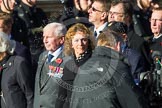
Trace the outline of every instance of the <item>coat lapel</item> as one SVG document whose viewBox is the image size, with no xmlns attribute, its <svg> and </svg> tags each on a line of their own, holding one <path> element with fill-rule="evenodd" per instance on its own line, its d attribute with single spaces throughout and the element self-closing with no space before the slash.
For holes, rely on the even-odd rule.
<svg viewBox="0 0 162 108">
<path fill-rule="evenodd" d="M 38 84 L 38 85 L 40 89 L 42 88 L 41 85 L 41 72 L 43 67 L 46 62 L 47 56 L 47 52 L 45 52 L 39 61 L 39 64 L 37 69 L 38 81 L 39 79 Z"/>
<path fill-rule="evenodd" d="M 103 32 L 108 30 L 108 22 L 105 27 L 102 31 Z"/>
<path fill-rule="evenodd" d="M 60 67 L 63 62 L 63 61 L 61 63 L 57 62 L 58 57 L 59 58 L 63 60 L 63 59 L 62 55 L 64 55 L 62 53 L 56 58 L 57 59 L 51 62 L 53 63 L 49 64 L 55 67 Z M 43 89 L 48 82 L 48 81 L 53 77 L 49 75 L 48 77 L 42 85 L 40 89 L 41 91 Z M 47 57 L 46 56 L 46 58 L 47 58 Z M 42 65 L 42 67 L 43 67 L 43 66 Z M 41 71 L 41 70 L 40 69 L 40 71 Z"/>
</svg>

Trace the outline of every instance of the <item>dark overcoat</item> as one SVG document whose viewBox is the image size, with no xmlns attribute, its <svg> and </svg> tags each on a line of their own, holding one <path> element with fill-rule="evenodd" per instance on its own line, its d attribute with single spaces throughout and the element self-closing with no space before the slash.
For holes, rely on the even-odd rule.
<svg viewBox="0 0 162 108">
<path fill-rule="evenodd" d="M 129 69 L 126 63 L 123 61 L 124 59 L 119 53 L 109 48 L 103 47 L 97 47 L 94 52 L 92 56 L 86 63 L 81 66 L 77 74 L 73 83 L 73 90 L 71 99 L 70 108 L 146 108 L 148 107 L 144 97 L 143 96 L 140 90 L 135 84 L 130 74 Z"/>
<path fill-rule="evenodd" d="M 34 90 L 34 78 L 32 73 L 30 64 L 27 61 L 27 60 L 19 56 L 10 56 L 8 60 L 4 63 L 2 64 L 3 68 L 2 72 L 1 70 L 2 77 L 1 82 L 1 108 L 33 108 Z"/>
</svg>

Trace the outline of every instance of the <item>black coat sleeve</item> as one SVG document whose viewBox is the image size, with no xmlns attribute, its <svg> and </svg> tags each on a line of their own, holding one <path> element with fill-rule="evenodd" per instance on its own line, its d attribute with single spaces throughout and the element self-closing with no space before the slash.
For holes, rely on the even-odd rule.
<svg viewBox="0 0 162 108">
<path fill-rule="evenodd" d="M 56 101 L 55 108 L 63 108 L 63 106 L 65 102 L 65 100 L 67 96 L 67 91 L 64 87 L 60 86 L 59 87 L 58 97 Z"/>
<path fill-rule="evenodd" d="M 15 59 L 20 61 L 18 63 L 16 60 L 17 65 L 16 63 L 17 67 L 16 65 L 17 78 L 17 81 L 26 98 L 27 108 L 33 108 L 33 104 L 34 92 L 34 77 L 32 73 L 30 64 L 24 59 L 22 58 L 17 59 Z"/>
<path fill-rule="evenodd" d="M 113 77 L 114 82 L 115 90 L 118 100 L 122 107 L 123 108 L 149 108 L 148 103 L 148 102 L 144 96 L 141 89 L 137 86 L 136 86 L 130 73 L 127 69 L 126 67 L 122 67 L 120 64 L 120 67 L 116 69 L 116 71 Z"/>
<path fill-rule="evenodd" d="M 75 65 L 71 65 L 75 62 L 73 62 L 70 61 L 66 63 L 64 67 L 62 79 L 62 84 L 60 85 L 59 86 L 58 98 L 55 106 L 57 108 L 69 108 L 70 103 L 71 99 L 71 97 L 73 86 L 73 82 L 75 78 L 77 69 L 76 70 L 77 66 Z"/>
</svg>

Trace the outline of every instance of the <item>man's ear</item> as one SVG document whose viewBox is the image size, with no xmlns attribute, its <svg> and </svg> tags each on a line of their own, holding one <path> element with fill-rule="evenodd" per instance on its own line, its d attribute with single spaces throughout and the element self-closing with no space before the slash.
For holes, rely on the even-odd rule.
<svg viewBox="0 0 162 108">
<path fill-rule="evenodd" d="M 60 43 L 63 44 L 65 39 L 65 37 L 63 36 L 61 37 L 60 38 Z"/>
<path fill-rule="evenodd" d="M 103 12 L 101 18 L 102 19 L 107 19 L 108 17 L 108 13 L 107 12 Z"/>
<path fill-rule="evenodd" d="M 123 20 L 123 21 L 128 27 L 130 25 L 130 21 L 133 19 L 129 16 L 127 15 L 125 15 L 122 20 Z"/>
<path fill-rule="evenodd" d="M 78 4 L 78 0 L 74 0 L 75 5 L 77 2 Z"/>
<path fill-rule="evenodd" d="M 80 9 L 79 4 L 79 0 L 74 0 L 74 4 L 76 8 L 76 9 Z"/>
<path fill-rule="evenodd" d="M 115 48 L 115 50 L 119 52 L 121 47 L 120 46 L 121 42 L 117 42 L 117 44 Z"/>
<path fill-rule="evenodd" d="M 123 40 L 127 40 L 127 34 L 125 33 L 123 34 L 122 35 Z"/>
</svg>

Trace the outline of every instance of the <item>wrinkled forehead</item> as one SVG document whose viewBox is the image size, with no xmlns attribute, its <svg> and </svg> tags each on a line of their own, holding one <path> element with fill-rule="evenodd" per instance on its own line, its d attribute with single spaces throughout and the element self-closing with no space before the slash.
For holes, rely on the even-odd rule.
<svg viewBox="0 0 162 108">
<path fill-rule="evenodd" d="M 122 3 L 118 3 L 120 4 L 113 5 L 110 7 L 110 11 L 113 11 L 121 13 L 125 13 L 124 10 L 124 5 Z"/>
<path fill-rule="evenodd" d="M 153 10 L 151 18 L 152 17 L 162 18 L 162 10 Z"/>
<path fill-rule="evenodd" d="M 102 3 L 98 1 L 94 1 L 92 5 L 92 7 L 95 7 L 97 9 L 102 9 L 103 8 L 103 4 Z"/>
<path fill-rule="evenodd" d="M 7 6 L 15 3 L 17 1 L 15 0 L 0 0 L 0 5 L 2 5 L 2 4 Z"/>
<path fill-rule="evenodd" d="M 82 31 L 77 31 L 73 36 L 73 38 L 82 37 L 88 37 L 87 34 Z"/>
<path fill-rule="evenodd" d="M 29 2 L 36 2 L 38 0 L 26 0 Z"/>
</svg>

